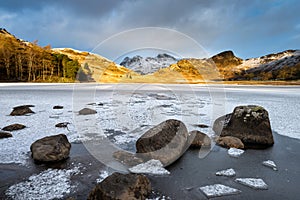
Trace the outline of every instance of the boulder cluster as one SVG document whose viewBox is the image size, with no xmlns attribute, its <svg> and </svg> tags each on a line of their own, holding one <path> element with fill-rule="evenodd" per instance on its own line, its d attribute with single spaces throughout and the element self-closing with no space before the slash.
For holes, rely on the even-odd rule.
<svg viewBox="0 0 300 200">
<path fill-rule="evenodd" d="M 210 149 L 212 142 L 209 136 L 197 130 L 188 131 L 184 123 L 174 118 L 164 121 L 145 132 L 136 142 L 136 153 L 131 153 L 124 151 L 120 151 L 114 152 L 113 156 L 115 159 L 128 167 L 133 167 L 147 162 L 159 164 L 163 167 L 169 166 L 179 158 L 190 148 L 206 148 Z M 238 149 L 256 148 L 257 149 L 266 148 L 272 146 L 274 142 L 271 128 L 268 113 L 263 107 L 252 105 L 246 106 L 238 106 L 230 113 L 215 120 L 213 128 L 217 136 L 215 139 L 216 144 L 229 149 L 233 148 Z M 151 184 L 146 175 L 133 173 L 125 174 L 115 172 L 94 187 L 88 197 L 89 200 L 104 199 L 146 199 L 151 191 Z M 37 163 L 47 163 L 60 162 L 65 160 L 69 157 L 71 146 L 66 135 L 62 134 L 48 136 L 35 141 L 30 147 L 32 158 Z M 6 131 L 16 131 L 27 127 L 21 124 L 13 124 L 3 128 L 0 132 L 0 138 L 12 137 L 11 133 Z M 26 115 L 35 113 L 29 108 L 33 105 L 26 105 L 13 108 L 10 115 L 15 116 Z M 96 110 L 85 108 L 79 111 L 78 115 L 84 115 L 97 114 Z M 56 123 L 56 127 L 63 128 L 67 128 L 68 122 Z M 54 106 L 53 109 L 63 109 L 63 106 Z"/>
</svg>

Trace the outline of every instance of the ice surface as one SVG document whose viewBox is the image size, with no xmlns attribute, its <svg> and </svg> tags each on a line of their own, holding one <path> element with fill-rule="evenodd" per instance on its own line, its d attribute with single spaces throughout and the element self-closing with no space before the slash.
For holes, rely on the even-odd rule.
<svg viewBox="0 0 300 200">
<path fill-rule="evenodd" d="M 271 160 L 267 160 L 262 162 L 263 165 L 271 168 L 276 171 L 277 171 L 277 166 L 274 161 Z"/>
<path fill-rule="evenodd" d="M 235 148 L 231 148 L 229 149 L 228 150 L 228 154 L 232 157 L 236 157 L 236 158 L 240 156 L 244 153 L 244 150 L 239 149 Z"/>
<path fill-rule="evenodd" d="M 212 185 L 209 185 L 198 188 L 209 198 L 214 197 L 218 197 L 228 195 L 232 195 L 241 193 L 241 191 L 237 189 L 233 188 L 220 184 L 216 184 Z"/>
<path fill-rule="evenodd" d="M 285 87 L 283 91 L 281 87 L 267 86 L 262 87 L 254 86 L 220 86 L 212 85 L 208 86 L 200 85 L 170 85 L 108 84 L 98 85 L 88 84 L 80 86 L 81 91 L 77 93 L 76 84 L 10 84 L 0 83 L 1 92 L 0 105 L 5 105 L 0 111 L 0 126 L 3 127 L 15 123 L 25 124 L 27 128 L 13 132 L 13 138 L 0 139 L 0 163 L 16 163 L 26 165 L 26 159 L 30 159 L 30 146 L 34 141 L 43 137 L 62 133 L 66 134 L 70 142 L 76 142 L 92 140 L 96 141 L 101 137 L 106 136 L 115 144 L 126 150 L 130 150 L 137 139 L 151 127 L 171 118 L 183 121 L 186 125 L 189 131 L 196 129 L 205 131 L 211 137 L 214 133 L 210 127 L 204 130 L 192 125 L 197 124 L 212 125 L 214 119 L 232 111 L 235 106 L 242 104 L 257 104 L 266 108 L 269 112 L 272 129 L 280 134 L 295 138 L 300 138 L 298 118 L 298 114 L 293 110 L 300 110 L 299 98 L 300 94 L 300 87 Z M 32 104 L 36 106 L 31 109 L 36 113 L 29 116 L 8 116 L 13 106 Z M 98 113 L 92 116 L 78 116 L 76 112 L 85 107 L 95 109 Z M 70 122 L 68 129 L 55 128 L 55 123 Z M 221 94 L 226 94 L 226 99 L 213 97 L 214 93 Z M 65 108 L 58 111 L 51 108 L 55 105 L 61 105 Z M 92 105 L 86 105 L 92 102 L 97 102 Z M 226 108 L 221 106 L 226 102 Z M 98 102 L 104 103 L 99 107 Z M 111 128 L 111 132 L 104 131 Z"/>
<path fill-rule="evenodd" d="M 99 178 L 97 179 L 96 180 L 97 183 L 101 183 L 104 179 L 108 177 L 110 174 L 108 171 L 100 171 Z"/>
<path fill-rule="evenodd" d="M 216 175 L 219 176 L 224 176 L 231 177 L 236 175 L 236 173 L 234 169 L 230 168 L 229 169 L 223 170 L 216 172 Z"/>
<path fill-rule="evenodd" d="M 255 189 L 259 189 L 264 190 L 268 189 L 268 186 L 262 179 L 258 178 L 238 178 L 234 180 L 236 181 L 236 182 L 252 188 Z"/>
<path fill-rule="evenodd" d="M 133 173 L 143 173 L 150 174 L 161 175 L 165 175 L 170 174 L 170 172 L 164 168 L 163 169 L 163 164 L 158 160 L 152 159 L 144 163 L 142 163 L 131 168 L 129 168 L 129 171 Z"/>
<path fill-rule="evenodd" d="M 35 200 L 46 199 L 50 200 L 52 199 L 63 198 L 65 195 L 70 193 L 74 186 L 72 186 L 70 178 L 74 175 L 80 172 L 79 167 L 74 167 L 76 168 L 66 170 L 66 169 L 61 170 L 55 169 L 49 169 L 38 174 L 30 176 L 26 181 L 18 183 L 9 187 L 6 193 L 7 196 L 15 200 L 22 200 L 26 199 Z"/>
</svg>

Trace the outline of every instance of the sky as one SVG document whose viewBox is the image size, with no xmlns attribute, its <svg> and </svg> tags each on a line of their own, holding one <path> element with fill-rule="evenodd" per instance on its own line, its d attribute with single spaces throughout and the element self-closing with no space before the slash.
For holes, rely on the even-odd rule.
<svg viewBox="0 0 300 200">
<path fill-rule="evenodd" d="M 185 0 L 106 0 L 50 0 L 46 1 L 36 0 L 9 0 L 0 2 L 0 26 L 19 38 L 29 41 L 38 40 L 38 45 L 45 46 L 49 44 L 54 48 L 67 47 L 89 52 L 97 50 L 106 57 L 113 59 L 119 57 L 126 51 L 133 51 L 137 48 L 142 48 L 146 44 L 145 48 L 153 47 L 158 49 L 160 45 L 168 51 L 181 49 L 179 53 L 186 57 L 191 57 L 199 55 L 194 53 L 193 45 L 185 45 L 189 42 L 197 43 L 204 52 L 209 56 L 231 49 L 238 57 L 245 58 L 257 57 L 290 49 L 300 49 L 300 0 L 294 0 Z M 151 47 L 151 40 L 156 44 Z M 124 49 L 120 52 L 115 49 Z M 155 33 L 150 35 L 153 29 Z"/>
</svg>

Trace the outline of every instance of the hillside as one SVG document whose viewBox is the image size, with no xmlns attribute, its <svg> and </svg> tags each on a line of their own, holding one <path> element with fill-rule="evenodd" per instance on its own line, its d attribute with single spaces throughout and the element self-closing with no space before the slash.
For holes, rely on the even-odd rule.
<svg viewBox="0 0 300 200">
<path fill-rule="evenodd" d="M 132 76 L 136 76 L 140 75 L 131 70 L 117 64 L 99 55 L 91 53 L 78 51 L 73 49 L 67 48 L 52 49 L 53 52 L 64 54 L 73 59 L 78 61 L 82 67 L 80 71 L 78 72 L 80 81 L 87 81 L 92 82 L 90 81 L 103 82 L 122 82 L 123 79 L 128 79 Z M 87 78 L 81 76 L 82 72 L 87 75 Z"/>
<path fill-rule="evenodd" d="M 0 81 L 12 81 L 35 82 L 74 82 L 76 78 L 77 72 L 80 67 L 79 63 L 75 60 L 74 60 L 63 54 L 56 53 L 52 52 L 50 45 L 45 47 L 41 47 L 37 45 L 37 42 L 30 43 L 16 38 L 16 37 L 8 32 L 4 29 L 0 29 Z"/>
<path fill-rule="evenodd" d="M 52 49 L 50 45 L 43 47 L 38 46 L 36 42 L 26 42 L 15 37 L 4 29 L 0 29 L 0 81 L 5 82 L 11 81 L 36 82 L 75 82 L 73 81 L 86 82 L 121 83 L 196 83 L 222 81 L 238 81 L 253 80 L 257 81 L 282 80 L 300 80 L 300 50 L 289 50 L 282 52 L 271 54 L 257 58 L 252 58 L 244 60 L 235 56 L 232 51 L 225 51 L 211 57 L 203 59 L 193 58 L 187 58 L 179 60 L 167 54 L 160 54 L 155 57 L 148 57 L 144 58 L 138 55 L 132 58 L 126 57 L 119 65 L 99 55 L 87 52 L 83 52 L 68 48 L 58 48 Z"/>
</svg>

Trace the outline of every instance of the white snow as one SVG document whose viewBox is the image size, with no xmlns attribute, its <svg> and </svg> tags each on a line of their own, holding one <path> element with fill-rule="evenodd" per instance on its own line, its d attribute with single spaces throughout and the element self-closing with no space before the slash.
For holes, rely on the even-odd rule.
<svg viewBox="0 0 300 200">
<path fill-rule="evenodd" d="M 96 180 L 97 183 L 101 183 L 104 179 L 108 177 L 110 174 L 108 171 L 100 171 L 99 178 L 97 179 Z"/>
<path fill-rule="evenodd" d="M 34 200 L 46 199 L 50 200 L 52 199 L 63 198 L 67 193 L 68 195 L 75 186 L 72 186 L 70 178 L 74 175 L 80 172 L 79 167 L 75 167 L 72 169 L 65 169 L 61 170 L 55 169 L 49 169 L 38 174 L 30 176 L 26 181 L 18 183 L 9 187 L 6 193 L 7 196 L 15 200 L 25 200 L 23 199 Z"/>
<path fill-rule="evenodd" d="M 241 191 L 237 189 L 233 188 L 220 184 L 216 184 L 212 185 L 208 185 L 203 187 L 198 188 L 208 197 L 206 198 L 218 197 L 228 195 L 232 195 L 241 193 Z"/>
<path fill-rule="evenodd" d="M 236 182 L 252 188 L 255 189 L 265 190 L 268 189 L 268 186 L 262 179 L 258 178 L 239 178 L 235 179 Z"/>
<path fill-rule="evenodd" d="M 277 171 L 277 166 L 274 161 L 271 160 L 267 160 L 262 162 L 263 165 L 271 168 L 276 171 Z"/>
<path fill-rule="evenodd" d="M 244 153 L 244 150 L 239 149 L 235 148 L 231 148 L 229 149 L 228 150 L 228 154 L 232 157 L 236 157 L 236 158 L 240 156 Z"/>
<path fill-rule="evenodd" d="M 223 176 L 232 177 L 236 175 L 236 173 L 234 169 L 230 168 L 228 169 L 219 171 L 215 173 L 217 176 Z"/>
<path fill-rule="evenodd" d="M 152 159 L 144 163 L 142 163 L 128 169 L 130 172 L 135 173 L 142 173 L 158 175 L 166 175 L 170 174 L 170 172 L 164 168 L 162 163 L 158 160 Z"/>
</svg>

